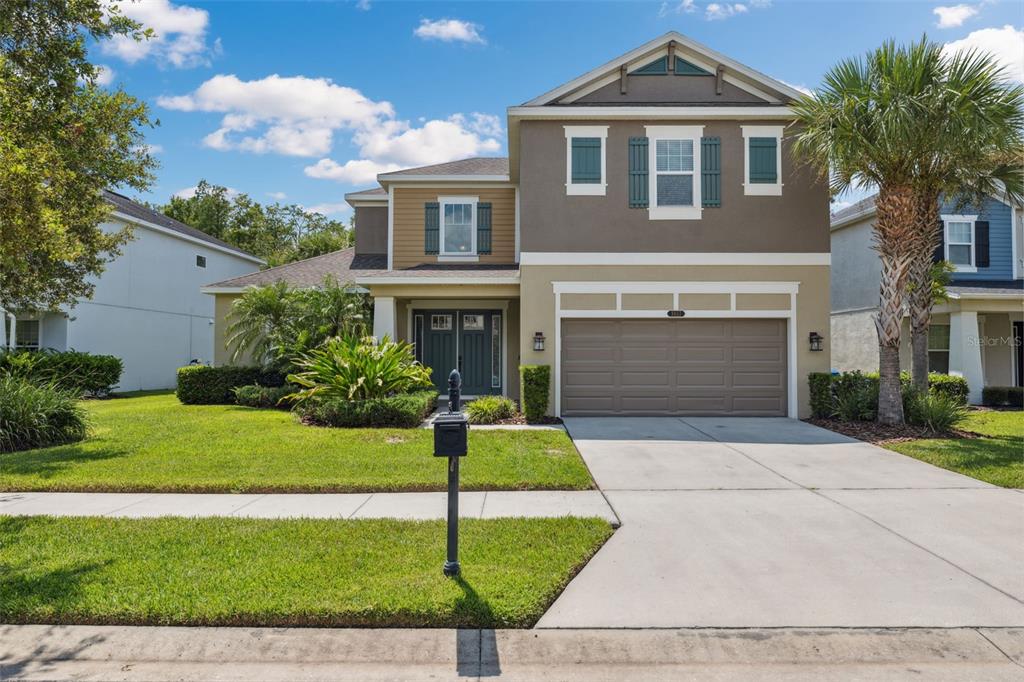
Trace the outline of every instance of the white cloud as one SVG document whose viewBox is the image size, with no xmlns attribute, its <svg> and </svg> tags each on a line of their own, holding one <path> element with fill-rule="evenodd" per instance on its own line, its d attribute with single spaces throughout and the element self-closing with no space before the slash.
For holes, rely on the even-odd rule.
<svg viewBox="0 0 1024 682">
<path fill-rule="evenodd" d="M 671 14 L 683 14 L 694 13 L 697 9 L 695 0 L 680 0 L 675 3 L 670 3 L 666 0 L 661 3 L 658 15 L 661 19 Z"/>
<path fill-rule="evenodd" d="M 174 193 L 173 196 L 184 199 L 188 199 L 195 196 L 198 186 L 193 186 L 184 188 Z M 226 196 L 230 199 L 240 195 L 239 191 L 230 187 L 226 187 Z"/>
<path fill-rule="evenodd" d="M 303 210 L 313 213 L 317 213 L 328 216 L 346 213 L 352 208 L 345 202 L 337 203 L 332 203 L 326 202 L 308 206 L 303 206 Z"/>
<path fill-rule="evenodd" d="M 209 64 L 210 56 L 219 51 L 219 40 L 211 47 L 207 45 L 206 36 L 209 23 L 209 13 L 205 10 L 184 5 L 174 5 L 168 0 L 143 0 L 142 2 L 118 3 L 121 12 L 126 16 L 153 30 L 155 35 L 147 40 L 136 41 L 128 36 L 117 36 L 102 43 L 102 52 L 115 56 L 129 63 L 133 63 L 148 57 L 154 57 L 160 65 L 170 65 L 180 69 Z"/>
<path fill-rule="evenodd" d="M 772 0 L 750 0 L 748 4 L 752 7 L 760 9 L 764 8 L 768 8 L 772 6 Z"/>
<path fill-rule="evenodd" d="M 950 55 L 962 50 L 976 49 L 994 55 L 998 62 L 1004 66 L 1008 77 L 1015 81 L 1024 83 L 1024 29 L 1016 29 L 1011 25 L 1006 25 L 1001 28 L 988 28 L 975 31 L 963 39 L 946 43 L 942 49 L 945 54 Z"/>
<path fill-rule="evenodd" d="M 364 10 L 362 11 L 367 11 L 371 8 L 371 4 L 370 0 L 357 0 L 356 5 L 357 9 Z"/>
<path fill-rule="evenodd" d="M 474 23 L 457 19 L 442 19 L 436 20 L 422 19 L 419 26 L 414 31 L 414 35 L 426 40 L 440 40 L 444 42 L 451 42 L 455 41 L 469 43 L 486 44 L 486 40 L 479 34 L 483 27 Z"/>
<path fill-rule="evenodd" d="M 283 200 L 287 198 L 287 193 L 279 191 L 274 192 L 267 192 L 268 196 L 278 201 Z"/>
<path fill-rule="evenodd" d="M 708 21 L 715 20 L 723 20 L 739 14 L 744 14 L 748 12 L 748 8 L 745 4 L 739 3 L 711 3 L 706 6 L 705 17 Z"/>
<path fill-rule="evenodd" d="M 811 89 L 804 85 L 791 83 L 784 80 L 778 79 L 782 83 L 804 94 L 808 95 L 812 95 L 813 93 Z"/>
<path fill-rule="evenodd" d="M 97 74 L 95 80 L 96 85 L 103 87 L 107 86 L 113 83 L 116 73 L 113 69 L 108 66 L 100 64 L 101 65 L 97 65 Z"/>
<path fill-rule="evenodd" d="M 307 176 L 314 178 L 332 180 L 346 184 L 358 185 L 376 182 L 377 174 L 401 169 L 401 165 L 390 163 L 380 163 L 367 159 L 351 159 L 344 164 L 339 164 L 330 158 L 322 158 L 316 164 L 305 167 L 304 172 Z"/>
<path fill-rule="evenodd" d="M 937 28 L 952 28 L 961 26 L 967 19 L 978 14 L 979 10 L 976 6 L 965 4 L 960 4 L 953 6 L 941 6 L 933 8 L 933 13 L 938 17 Z"/>
<path fill-rule="evenodd" d="M 158 144 L 145 144 L 141 146 L 143 147 L 148 154 L 154 155 L 162 153 L 164 150 L 163 146 Z"/>
</svg>

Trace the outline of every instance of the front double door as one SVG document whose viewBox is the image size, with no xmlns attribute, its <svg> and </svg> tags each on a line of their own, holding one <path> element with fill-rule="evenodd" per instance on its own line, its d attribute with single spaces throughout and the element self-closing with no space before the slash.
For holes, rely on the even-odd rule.
<svg viewBox="0 0 1024 682">
<path fill-rule="evenodd" d="M 439 392 L 446 393 L 448 389 L 447 381 L 451 370 L 458 368 L 462 377 L 462 395 L 500 394 L 502 386 L 501 366 L 503 318 L 500 311 L 486 310 L 461 310 L 413 310 L 414 338 L 418 360 L 432 369 L 432 379 Z"/>
</svg>

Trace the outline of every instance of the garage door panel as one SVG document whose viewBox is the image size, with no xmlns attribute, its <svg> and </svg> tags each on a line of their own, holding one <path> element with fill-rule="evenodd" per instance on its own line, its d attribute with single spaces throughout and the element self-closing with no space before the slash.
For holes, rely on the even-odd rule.
<svg viewBox="0 0 1024 682">
<path fill-rule="evenodd" d="M 563 320 L 562 339 L 562 415 L 727 415 L 774 416 L 787 414 L 786 321 L 770 319 L 712 320 L 590 320 Z"/>
</svg>

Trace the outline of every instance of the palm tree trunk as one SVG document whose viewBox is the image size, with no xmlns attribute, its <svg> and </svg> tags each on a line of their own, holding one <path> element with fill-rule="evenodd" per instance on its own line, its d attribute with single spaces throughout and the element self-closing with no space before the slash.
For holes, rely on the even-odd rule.
<svg viewBox="0 0 1024 682">
<path fill-rule="evenodd" d="M 912 381 L 915 388 L 922 392 L 928 391 L 928 335 L 934 302 L 931 270 L 934 250 L 940 242 L 939 223 L 938 192 L 923 192 L 918 193 L 916 211 L 917 230 L 913 240 L 915 253 L 908 277 L 908 304 L 911 328 L 912 364 Z"/>
</svg>

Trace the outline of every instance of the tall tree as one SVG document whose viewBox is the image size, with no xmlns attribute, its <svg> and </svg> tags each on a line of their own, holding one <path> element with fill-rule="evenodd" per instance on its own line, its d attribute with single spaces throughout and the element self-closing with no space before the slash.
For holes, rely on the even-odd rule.
<svg viewBox="0 0 1024 682">
<path fill-rule="evenodd" d="M 897 47 L 892 41 L 860 58 L 843 60 L 828 72 L 820 89 L 794 104 L 798 127 L 795 143 L 796 152 L 828 178 L 834 195 L 860 183 L 878 186 L 873 243 L 882 263 L 878 310 L 875 319 L 879 348 L 880 375 L 878 421 L 884 424 L 901 424 L 904 420 L 900 382 L 899 350 L 904 299 L 910 268 L 916 254 L 914 239 L 921 233 L 917 222 L 919 192 L 917 168 L 926 149 L 925 138 L 931 133 L 920 124 L 928 119 L 928 99 L 921 94 L 936 85 L 941 72 L 941 56 L 923 40 L 908 47 Z"/>
<path fill-rule="evenodd" d="M 950 57 L 941 56 L 941 46 L 930 43 L 925 49 L 939 55 L 940 72 L 935 82 L 921 91 L 926 117 L 919 124 L 928 133 L 923 140 L 926 145 L 918 165 L 917 233 L 914 244 L 915 254 L 908 276 L 908 306 L 910 315 L 913 383 L 921 392 L 928 388 L 928 369 L 927 335 L 935 302 L 933 254 L 941 242 L 940 199 L 944 198 L 961 206 L 982 204 L 987 197 L 995 195 L 1019 202 L 1024 192 L 1024 168 L 1021 161 L 1024 149 L 1024 86 L 1012 82 L 993 56 L 973 50 L 959 52 Z"/>
<path fill-rule="evenodd" d="M 109 92 L 95 85 L 100 70 L 88 60 L 87 42 L 121 36 L 143 41 L 150 33 L 100 0 L 5 0 L 0 11 L 0 307 L 10 310 L 55 308 L 92 295 L 91 277 L 99 274 L 129 236 L 128 232 L 106 233 L 99 226 L 111 210 L 100 194 L 103 188 L 125 186 L 145 191 L 151 181 L 155 164 L 143 142 L 142 129 L 150 125 L 146 106 L 122 91 Z"/>
</svg>

